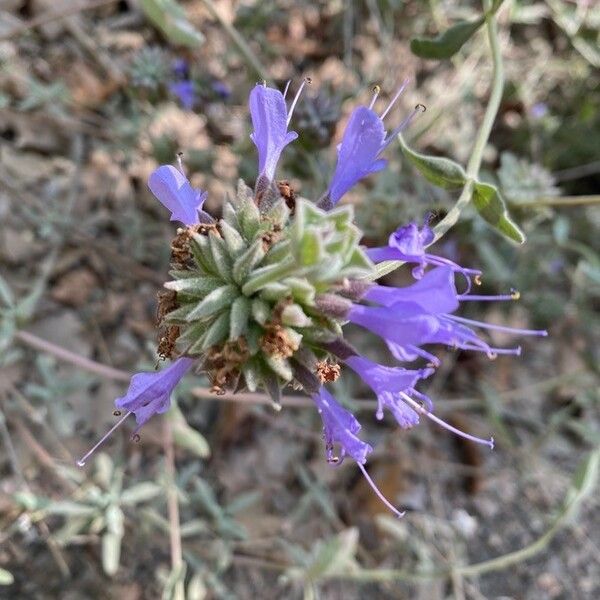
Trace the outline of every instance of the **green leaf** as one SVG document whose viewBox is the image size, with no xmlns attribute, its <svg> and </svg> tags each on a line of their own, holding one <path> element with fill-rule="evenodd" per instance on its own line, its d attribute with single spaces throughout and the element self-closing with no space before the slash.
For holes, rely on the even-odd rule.
<svg viewBox="0 0 600 600">
<path fill-rule="evenodd" d="M 222 313 L 212 324 L 207 331 L 202 340 L 201 351 L 205 351 L 212 346 L 223 342 L 227 337 L 229 332 L 230 316 L 230 311 L 227 310 Z"/>
<path fill-rule="evenodd" d="M 312 325 L 312 320 L 306 315 L 301 307 L 297 304 L 289 304 L 282 310 L 281 316 L 282 324 L 294 327 L 307 327 Z"/>
<path fill-rule="evenodd" d="M 102 537 L 102 565 L 106 574 L 110 575 L 114 575 L 117 571 L 119 567 L 121 550 L 122 535 L 111 532 L 106 532 Z"/>
<path fill-rule="evenodd" d="M 461 165 L 447 158 L 443 157 L 431 156 L 419 153 L 408 147 L 401 136 L 397 136 L 403 153 L 412 165 L 416 167 L 425 178 L 431 183 L 443 189 L 455 189 L 464 186 L 467 180 L 466 172 Z"/>
<path fill-rule="evenodd" d="M 426 59 L 444 59 L 449 58 L 456 54 L 465 43 L 472 37 L 485 21 L 485 17 L 483 16 L 473 21 L 459 21 L 444 32 L 433 38 L 415 38 L 411 40 L 410 47 L 413 54 Z"/>
<path fill-rule="evenodd" d="M 232 303 L 230 317 L 230 325 L 229 340 L 235 340 L 246 333 L 248 326 L 248 321 L 250 317 L 251 304 L 249 299 L 243 296 L 240 296 Z"/>
<path fill-rule="evenodd" d="M 201 45 L 204 41 L 204 36 L 191 25 L 183 8 L 174 0 L 140 0 L 140 7 L 145 15 L 153 25 L 159 29 L 169 41 L 175 44 L 191 47 L 195 47 Z"/>
<path fill-rule="evenodd" d="M 8 571 L 2 568 L 0 568 L 0 585 L 5 586 L 6 586 L 10 585 L 14 583 L 14 576 Z"/>
<path fill-rule="evenodd" d="M 221 233 L 225 242 L 225 244 L 230 255 L 237 258 L 247 247 L 245 241 L 235 228 L 229 225 L 226 221 L 222 220 L 219 225 Z"/>
<path fill-rule="evenodd" d="M 226 285 L 216 289 L 206 296 L 188 315 L 186 319 L 189 322 L 202 319 L 226 307 L 239 296 L 239 289 L 234 285 Z"/>
<path fill-rule="evenodd" d="M 9 307 L 14 306 L 14 296 L 10 287 L 4 278 L 0 274 L 0 298 L 5 305 Z"/>
<path fill-rule="evenodd" d="M 232 281 L 231 269 L 232 271 L 232 260 L 228 253 L 226 244 L 223 238 L 212 232 L 210 232 L 208 237 L 209 239 L 209 244 L 213 259 L 217 269 L 217 273 L 223 280 Z"/>
<path fill-rule="evenodd" d="M 320 232 L 317 228 L 307 227 L 304 232 L 303 238 L 299 245 L 298 259 L 300 264 L 304 266 L 308 266 L 316 264 L 323 260 L 324 254 L 323 242 L 321 237 Z"/>
<path fill-rule="evenodd" d="M 233 266 L 233 277 L 236 282 L 240 284 L 246 279 L 251 271 L 258 265 L 265 255 L 262 240 L 259 239 L 250 246 L 235 262 Z"/>
<path fill-rule="evenodd" d="M 292 370 L 289 362 L 287 359 L 279 357 L 267 356 L 265 358 L 265 362 L 271 370 L 285 381 L 290 381 L 293 376 Z"/>
<path fill-rule="evenodd" d="M 269 319 L 271 315 L 271 309 L 269 304 L 258 298 L 257 298 L 252 301 L 251 310 L 252 316 L 257 323 L 264 325 Z"/>
<path fill-rule="evenodd" d="M 172 425 L 173 439 L 176 445 L 191 452 L 201 458 L 208 458 L 210 455 L 210 447 L 205 437 L 198 431 L 189 425 L 180 409 L 174 405 L 168 413 L 168 417 Z"/>
<path fill-rule="evenodd" d="M 474 187 L 472 201 L 479 214 L 492 226 L 508 238 L 520 244 L 525 242 L 525 236 L 518 226 L 513 222 L 508 213 L 504 200 L 495 186 L 487 183 L 475 182 Z"/>
<path fill-rule="evenodd" d="M 164 284 L 165 288 L 173 291 L 180 292 L 196 297 L 203 297 L 210 293 L 224 284 L 220 278 L 208 276 L 204 276 L 202 277 L 191 277 L 184 279 L 173 280 Z"/>
<path fill-rule="evenodd" d="M 123 491 L 120 498 L 120 503 L 123 505 L 133 505 L 150 500 L 162 493 L 162 487 L 150 481 L 144 481 L 146 482 L 141 482 L 130 487 Z"/>
<path fill-rule="evenodd" d="M 600 472 L 600 447 L 596 447 L 579 466 L 575 473 L 565 499 L 565 504 L 563 509 L 565 517 L 572 518 L 583 500 L 592 495 L 597 485 Z"/>
</svg>

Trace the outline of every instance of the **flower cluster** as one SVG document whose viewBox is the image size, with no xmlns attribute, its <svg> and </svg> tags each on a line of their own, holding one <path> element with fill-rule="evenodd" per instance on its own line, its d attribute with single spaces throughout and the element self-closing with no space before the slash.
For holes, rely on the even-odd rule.
<svg viewBox="0 0 600 600">
<path fill-rule="evenodd" d="M 377 488 L 364 467 L 373 447 L 360 437 L 361 426 L 353 414 L 337 402 L 324 385 L 337 379 L 344 365 L 356 373 L 377 396 L 377 420 L 389 410 L 402 430 L 416 426 L 421 415 L 462 437 L 493 448 L 493 439 L 480 439 L 453 427 L 434 414 L 433 400 L 417 389 L 421 380 L 431 377 L 439 363 L 431 348 L 436 345 L 481 352 L 492 358 L 499 354 L 520 354 L 520 348 L 496 348 L 477 331 L 494 330 L 520 335 L 547 335 L 544 331 L 516 329 L 466 319 L 456 314 L 462 302 L 516 300 L 519 293 L 496 296 L 472 295 L 472 283 L 478 283 L 480 272 L 426 252 L 435 237 L 428 225 L 407 224 L 393 233 L 385 247 L 365 249 L 360 246 L 361 233 L 354 224 L 351 206 L 336 206 L 345 193 L 363 178 L 386 167 L 381 153 L 421 109 L 421 105 L 388 134 L 383 123 L 403 89 L 403 85 L 380 116 L 374 110 L 378 88 L 369 106 L 360 106 L 352 112 L 337 151 L 337 163 L 327 190 L 316 203 L 298 197 L 288 182 L 275 177 L 281 153 L 298 135 L 288 128 L 304 82 L 288 108 L 285 93 L 259 83 L 250 93 L 249 104 L 253 127 L 251 138 L 258 151 L 258 176 L 254 191 L 240 181 L 236 195 L 224 205 L 222 218 L 217 220 L 202 209 L 206 193 L 193 188 L 180 168 L 161 166 L 149 177 L 148 188 L 182 226 L 172 242 L 171 277 L 159 299 L 160 357 L 174 361 L 160 372 L 135 374 L 126 394 L 114 403 L 125 415 L 113 429 L 133 413 L 138 423 L 137 431 L 152 415 L 167 411 L 173 389 L 194 364 L 207 373 L 216 394 L 243 389 L 265 391 L 279 409 L 282 390 L 290 384 L 303 389 L 313 400 L 322 420 L 327 462 L 338 465 L 348 456 L 355 461 L 374 491 L 393 512 L 400 514 Z M 361 355 L 344 339 L 344 326 L 350 322 L 384 340 L 397 366 L 382 366 Z M 396 259 L 413 265 L 414 283 L 403 288 L 374 284 L 375 263 Z M 81 465 L 105 437 L 80 461 Z"/>
</svg>

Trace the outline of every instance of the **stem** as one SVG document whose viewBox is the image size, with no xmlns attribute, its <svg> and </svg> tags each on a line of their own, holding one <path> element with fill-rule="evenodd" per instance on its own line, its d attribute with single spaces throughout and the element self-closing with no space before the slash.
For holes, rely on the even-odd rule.
<svg viewBox="0 0 600 600">
<path fill-rule="evenodd" d="M 545 197 L 541 197 L 532 202 L 521 205 L 521 208 L 538 207 L 553 207 L 551 206 L 559 207 L 582 206 L 600 204 L 600 195 L 581 195 L 579 196 Z"/>
<path fill-rule="evenodd" d="M 97 362 L 81 356 L 77 354 L 38 337 L 29 332 L 23 331 L 19 331 L 14 335 L 18 340 L 35 349 L 52 355 L 59 359 L 106 378 L 121 381 L 129 381 L 131 375 L 126 372 Z"/>
<path fill-rule="evenodd" d="M 183 564 L 179 509 L 176 484 L 175 479 L 176 471 L 172 429 L 170 420 L 166 418 L 163 421 L 163 445 L 165 457 L 165 470 L 167 491 L 167 507 L 169 522 L 171 560 L 172 572 L 178 574 L 174 589 L 173 600 L 185 600 L 185 592 L 182 568 Z"/>
<path fill-rule="evenodd" d="M 456 203 L 444 218 L 433 228 L 434 236 L 433 243 L 441 238 L 457 222 L 462 211 L 471 200 L 473 185 L 478 176 L 481 165 L 484 150 L 487 143 L 501 102 L 504 86 L 504 72 L 501 52 L 499 44 L 496 15 L 492 10 L 492 0 L 484 0 L 484 9 L 486 13 L 486 27 L 492 55 L 493 71 L 490 97 L 482 123 L 479 129 L 471 155 L 467 165 L 467 181 Z"/>
</svg>

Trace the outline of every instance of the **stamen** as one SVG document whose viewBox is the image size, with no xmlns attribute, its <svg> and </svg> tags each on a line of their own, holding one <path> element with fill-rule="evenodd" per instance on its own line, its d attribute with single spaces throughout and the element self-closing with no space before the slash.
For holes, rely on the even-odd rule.
<svg viewBox="0 0 600 600">
<path fill-rule="evenodd" d="M 465 344 L 457 347 L 463 350 L 480 352 L 484 352 L 487 356 L 493 359 L 497 357 L 497 355 L 509 355 L 520 356 L 522 351 L 521 345 L 514 348 L 495 348 L 485 345 L 485 347 L 480 347 L 478 346 Z"/>
<path fill-rule="evenodd" d="M 545 330 L 534 330 L 514 328 L 477 321 L 454 315 L 446 315 L 445 318 L 461 323 L 474 326 L 479 328 L 523 335 L 541 336 L 546 337 L 549 333 Z"/>
<path fill-rule="evenodd" d="M 312 79 L 309 77 L 305 77 L 293 100 L 289 110 L 286 125 L 289 126 L 295 107 L 304 88 L 306 84 L 310 85 L 312 83 Z"/>
<path fill-rule="evenodd" d="M 373 96 L 370 104 L 368 108 L 372 109 L 380 93 L 381 89 L 379 85 L 375 85 L 372 89 L 373 93 Z"/>
<path fill-rule="evenodd" d="M 454 427 L 427 410 L 422 406 L 407 395 L 401 391 L 400 395 L 404 401 L 416 411 L 426 416 L 437 424 L 459 436 L 474 442 L 489 446 L 492 450 L 494 447 L 494 438 L 492 437 L 488 440 L 477 437 L 462 431 Z"/>
<path fill-rule="evenodd" d="M 382 145 L 380 153 L 396 138 L 398 134 L 408 127 L 417 114 L 424 111 L 424 105 L 418 103 L 413 110 L 392 132 L 386 139 Z"/>
<path fill-rule="evenodd" d="M 185 176 L 185 171 L 183 161 L 184 153 L 180 151 L 177 154 L 177 159 L 178 167 L 181 173 Z"/>
<path fill-rule="evenodd" d="M 520 294 L 517 292 L 513 292 L 509 294 L 499 295 L 469 295 L 465 294 L 459 295 L 459 300 L 462 301 L 514 301 L 520 299 Z"/>
<path fill-rule="evenodd" d="M 479 274 L 474 277 L 474 283 L 478 286 L 480 286 L 482 282 L 481 279 L 481 275 Z"/>
<path fill-rule="evenodd" d="M 368 474 L 365 468 L 361 463 L 357 462 L 358 467 L 359 467 L 368 483 L 375 493 L 379 498 L 385 505 L 389 509 L 399 518 L 401 518 L 405 515 L 405 511 L 400 511 L 393 506 L 385 497 Z"/>
<path fill-rule="evenodd" d="M 409 78 L 406 78 L 403 82 L 390 102 L 382 114 L 381 114 L 380 118 L 382 121 L 392 108 L 408 84 L 409 82 Z"/>
<path fill-rule="evenodd" d="M 288 90 L 291 83 L 291 79 L 286 82 L 285 88 L 283 92 L 283 98 L 285 99 L 287 95 Z"/>
<path fill-rule="evenodd" d="M 133 433 L 135 434 L 132 434 L 131 438 L 134 443 L 139 443 L 141 439 L 141 436 L 137 433 Z"/>
<path fill-rule="evenodd" d="M 125 412 L 125 414 L 107 433 L 103 435 L 97 443 L 80 459 L 76 462 L 77 466 L 81 467 L 85 466 L 86 462 L 89 458 L 100 446 L 104 444 L 109 437 L 113 434 L 115 430 L 121 426 L 128 417 L 132 414 L 131 411 Z"/>
</svg>

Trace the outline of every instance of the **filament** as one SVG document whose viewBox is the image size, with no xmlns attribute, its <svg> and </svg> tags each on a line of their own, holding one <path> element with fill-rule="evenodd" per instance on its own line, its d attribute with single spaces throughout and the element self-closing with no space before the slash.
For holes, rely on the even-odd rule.
<svg viewBox="0 0 600 600">
<path fill-rule="evenodd" d="M 380 118 L 382 121 L 392 108 L 408 84 L 409 82 L 409 78 L 406 78 L 403 82 L 390 102 L 382 114 L 381 114 Z"/>
<path fill-rule="evenodd" d="M 364 466 L 359 462 L 356 463 L 362 472 L 366 480 L 375 493 L 379 498 L 385 505 L 389 509 L 399 518 L 401 518 L 405 515 L 405 511 L 400 511 L 393 506 L 382 493 L 374 482 L 368 474 Z"/>
<path fill-rule="evenodd" d="M 454 427 L 427 410 L 422 406 L 407 395 L 401 391 L 400 395 L 404 401 L 421 414 L 426 416 L 437 424 L 459 436 L 474 442 L 489 446 L 492 450 L 494 447 L 494 437 L 490 438 L 489 440 L 477 437 L 462 431 Z"/>
<path fill-rule="evenodd" d="M 122 416 L 116 424 L 112 426 L 110 430 L 102 436 L 98 442 L 82 457 L 76 461 L 77 466 L 81 467 L 85 466 L 86 462 L 89 458 L 100 446 L 104 444 L 109 437 L 113 434 L 116 429 L 120 427 L 127 418 L 132 414 L 130 410 Z"/>
<path fill-rule="evenodd" d="M 547 330 L 534 330 L 513 328 L 504 326 L 481 322 L 453 315 L 447 315 L 446 318 L 461 323 L 474 326 L 479 328 L 523 335 L 541 336 L 544 337 L 548 335 Z"/>
<path fill-rule="evenodd" d="M 379 85 L 375 85 L 373 88 L 373 96 L 368 108 L 372 109 L 380 93 L 381 89 Z"/>
<path fill-rule="evenodd" d="M 283 98 L 285 99 L 287 95 L 288 90 L 291 83 L 291 79 L 287 81 L 283 92 Z"/>
<path fill-rule="evenodd" d="M 305 77 L 293 100 L 289 110 L 286 125 L 289 126 L 295 107 L 306 84 L 310 85 L 312 83 L 312 79 L 309 77 Z"/>
</svg>

